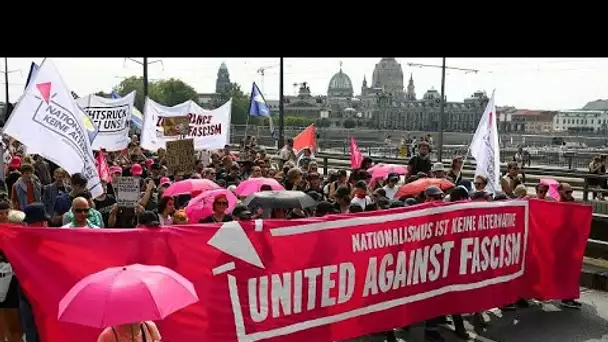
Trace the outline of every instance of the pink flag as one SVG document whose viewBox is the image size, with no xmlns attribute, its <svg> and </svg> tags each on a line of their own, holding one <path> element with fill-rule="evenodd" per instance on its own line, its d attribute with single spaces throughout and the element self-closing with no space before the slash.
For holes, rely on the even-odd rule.
<svg viewBox="0 0 608 342">
<path fill-rule="evenodd" d="M 363 160 L 363 157 L 357 145 L 354 137 L 351 137 L 350 142 L 351 165 L 352 170 L 353 169 L 360 168 Z"/>
<path fill-rule="evenodd" d="M 97 167 L 99 176 L 101 180 L 106 182 L 109 183 L 112 181 L 108 166 L 106 159 L 104 155 L 105 154 L 103 149 L 98 152 L 97 159 Z"/>
</svg>

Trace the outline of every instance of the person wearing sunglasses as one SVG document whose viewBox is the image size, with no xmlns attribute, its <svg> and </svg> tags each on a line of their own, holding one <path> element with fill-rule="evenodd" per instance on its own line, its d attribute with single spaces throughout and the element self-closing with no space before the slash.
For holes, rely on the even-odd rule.
<svg viewBox="0 0 608 342">
<path fill-rule="evenodd" d="M 547 184 L 538 183 L 535 187 L 536 192 L 536 196 L 538 199 L 554 201 L 555 199 L 548 195 L 549 187 Z"/>
<path fill-rule="evenodd" d="M 73 200 L 72 204 L 71 211 L 73 215 L 72 219 L 66 224 L 60 228 L 100 228 L 99 226 L 94 224 L 90 221 L 88 217 L 91 210 L 89 202 L 86 198 L 82 197 L 78 197 Z"/>
<path fill-rule="evenodd" d="M 228 222 L 233 220 L 231 215 L 227 214 L 226 212 L 229 204 L 226 196 L 222 194 L 215 197 L 212 208 L 213 210 L 213 214 L 203 219 L 199 220 L 199 223 L 209 223 Z"/>
</svg>

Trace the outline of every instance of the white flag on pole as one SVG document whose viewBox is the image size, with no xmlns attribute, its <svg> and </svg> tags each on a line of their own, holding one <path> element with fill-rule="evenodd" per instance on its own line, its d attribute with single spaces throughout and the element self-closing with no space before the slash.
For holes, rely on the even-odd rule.
<svg viewBox="0 0 608 342">
<path fill-rule="evenodd" d="M 501 191 L 500 178 L 500 160 L 499 141 L 497 129 L 497 119 L 495 103 L 495 94 L 493 92 L 491 97 L 484 112 L 471 142 L 470 148 L 471 154 L 476 159 L 476 166 L 475 175 L 481 175 L 487 177 L 488 183 L 486 189 L 487 192 L 494 193 Z"/>
<path fill-rule="evenodd" d="M 34 76 L 4 127 L 4 133 L 18 140 L 31 150 L 52 161 L 66 170 L 70 174 L 80 173 L 88 180 L 87 187 L 93 197 L 100 196 L 103 192 L 90 143 L 89 134 L 92 124 L 84 111 L 78 107 L 52 61 L 45 58 Z"/>
</svg>

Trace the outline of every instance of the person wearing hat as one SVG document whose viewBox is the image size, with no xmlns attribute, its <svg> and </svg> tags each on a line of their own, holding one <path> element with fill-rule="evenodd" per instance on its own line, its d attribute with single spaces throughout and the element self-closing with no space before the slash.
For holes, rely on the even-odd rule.
<svg viewBox="0 0 608 342">
<path fill-rule="evenodd" d="M 431 169 L 431 171 L 433 178 L 438 178 L 438 179 L 447 177 L 446 176 L 446 174 L 445 169 L 443 163 L 440 162 L 434 163 Z"/>
<path fill-rule="evenodd" d="M 29 226 L 34 227 L 46 227 L 49 225 L 50 217 L 47 213 L 46 207 L 43 203 L 39 202 L 35 202 L 30 204 L 24 208 L 25 217 L 23 221 Z"/>
<path fill-rule="evenodd" d="M 248 207 L 242 204 L 239 204 L 234 207 L 232 211 L 232 217 L 234 221 L 246 221 L 251 220 L 253 215 L 251 211 L 250 211 Z"/>
<path fill-rule="evenodd" d="M 426 202 L 431 202 L 442 201 L 444 197 L 444 193 L 439 187 L 432 185 L 428 187 L 427 188 L 424 193 Z"/>
<path fill-rule="evenodd" d="M 389 199 L 393 199 L 399 188 L 396 183 L 398 183 L 400 178 L 398 174 L 396 173 L 389 173 L 387 177 L 387 182 L 385 186 L 383 188 L 385 192 L 385 197 Z"/>
<path fill-rule="evenodd" d="M 386 210 L 384 209 L 389 209 L 391 204 L 389 199 L 385 197 L 380 197 L 376 202 L 377 205 L 379 209 Z"/>
<path fill-rule="evenodd" d="M 111 176 L 111 182 L 107 184 L 107 193 L 115 197 L 116 197 L 115 191 L 114 189 L 118 181 L 118 178 L 122 176 L 123 172 L 123 169 L 119 166 L 112 166 L 109 168 L 109 172 Z"/>
<path fill-rule="evenodd" d="M 367 184 L 365 181 L 361 180 L 356 183 L 355 188 L 353 192 L 353 197 L 351 200 L 351 204 L 355 204 L 359 205 L 365 212 L 365 210 L 368 204 L 372 203 L 372 202 L 371 198 L 367 195 Z"/>
<path fill-rule="evenodd" d="M 19 169 L 20 168 L 22 163 L 21 158 L 22 157 L 17 156 L 13 156 L 9 164 L 8 165 L 8 172 L 5 177 L 6 189 L 6 191 L 10 193 L 10 189 L 11 190 L 13 185 L 21 176 Z"/>
</svg>

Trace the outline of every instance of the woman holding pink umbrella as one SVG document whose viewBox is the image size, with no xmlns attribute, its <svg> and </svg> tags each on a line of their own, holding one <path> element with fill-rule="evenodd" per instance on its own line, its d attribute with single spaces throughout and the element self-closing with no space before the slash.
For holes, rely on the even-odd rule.
<svg viewBox="0 0 608 342">
<path fill-rule="evenodd" d="M 150 321 L 139 322 L 141 323 L 120 325 L 115 327 L 108 327 L 99 335 L 97 342 L 140 342 L 138 341 L 147 342 L 161 342 L 161 337 L 160 333 L 154 322 Z"/>
<path fill-rule="evenodd" d="M 87 326 L 104 329 L 98 337 L 97 342 L 161 342 L 161 336 L 157 327 L 153 321 L 161 321 L 175 312 L 199 301 L 194 285 L 190 281 L 171 269 L 157 265 L 148 265 L 134 264 L 125 266 L 112 267 L 85 277 L 72 287 L 59 303 L 58 320 Z M 167 294 L 171 295 L 171 301 L 167 300 Z"/>
</svg>

